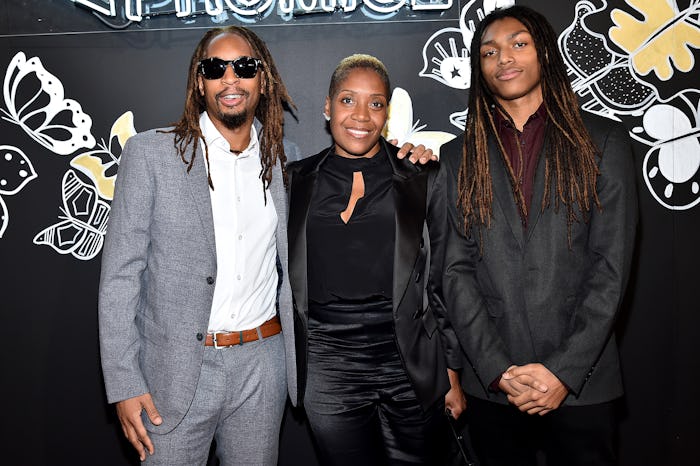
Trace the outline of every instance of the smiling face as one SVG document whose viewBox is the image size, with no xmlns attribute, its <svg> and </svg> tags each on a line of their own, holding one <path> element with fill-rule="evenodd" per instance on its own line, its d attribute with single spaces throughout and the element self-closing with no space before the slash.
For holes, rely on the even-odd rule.
<svg viewBox="0 0 700 466">
<path fill-rule="evenodd" d="M 325 113 L 330 116 L 330 127 L 337 154 L 346 157 L 373 157 L 380 149 L 379 139 L 383 128 L 387 120 L 388 90 L 378 73 L 368 68 L 353 68 L 339 84 L 334 95 L 326 98 Z"/>
<path fill-rule="evenodd" d="M 199 73 L 198 78 L 198 87 L 205 100 L 207 113 L 214 124 L 220 131 L 224 129 L 234 129 L 251 125 L 253 121 L 262 90 L 262 79 L 260 69 L 253 78 L 243 79 L 236 76 L 231 66 L 227 66 L 224 75 L 217 79 L 206 79 Z M 216 57 L 225 60 L 232 60 L 242 57 L 253 57 L 252 49 L 244 38 L 236 34 L 226 33 L 214 38 L 207 47 L 206 58 Z"/>
<path fill-rule="evenodd" d="M 516 19 L 511 17 L 507 17 L 495 21 L 486 28 L 482 37 L 480 49 L 480 59 L 481 73 L 486 84 L 500 104 L 507 110 L 510 106 L 526 104 L 533 107 L 533 113 L 542 102 L 541 77 L 541 72 L 534 40 L 524 25 Z"/>
</svg>

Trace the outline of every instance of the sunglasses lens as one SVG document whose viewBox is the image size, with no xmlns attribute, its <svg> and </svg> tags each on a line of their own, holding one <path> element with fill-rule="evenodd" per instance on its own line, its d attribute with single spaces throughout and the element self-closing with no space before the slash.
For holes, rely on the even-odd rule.
<svg viewBox="0 0 700 466">
<path fill-rule="evenodd" d="M 217 58 L 208 58 L 200 61 L 200 71 L 202 75 L 205 79 L 218 79 L 222 77 L 225 73 L 227 62 Z"/>
<path fill-rule="evenodd" d="M 224 76 L 226 68 L 230 63 L 233 67 L 236 76 L 242 79 L 249 79 L 255 77 L 259 66 L 259 61 L 251 57 L 242 57 L 231 61 L 227 61 L 214 57 L 199 61 L 199 71 L 205 79 L 218 79 Z"/>
<path fill-rule="evenodd" d="M 234 70 L 237 76 L 238 76 L 242 79 L 249 79 L 255 77 L 258 69 L 258 62 L 256 59 L 249 57 L 241 57 L 233 62 Z"/>
</svg>

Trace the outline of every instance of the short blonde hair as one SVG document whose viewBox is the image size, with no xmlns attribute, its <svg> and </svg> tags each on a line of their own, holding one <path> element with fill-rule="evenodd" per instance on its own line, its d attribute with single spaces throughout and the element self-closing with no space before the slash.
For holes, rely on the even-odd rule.
<svg viewBox="0 0 700 466">
<path fill-rule="evenodd" d="M 328 93 L 329 97 L 333 98 L 338 90 L 339 85 L 344 81 L 352 70 L 360 68 L 365 69 L 369 69 L 377 73 L 385 86 L 387 100 L 390 96 L 391 87 L 387 69 L 383 63 L 375 57 L 367 54 L 353 54 L 341 60 L 331 77 Z"/>
</svg>

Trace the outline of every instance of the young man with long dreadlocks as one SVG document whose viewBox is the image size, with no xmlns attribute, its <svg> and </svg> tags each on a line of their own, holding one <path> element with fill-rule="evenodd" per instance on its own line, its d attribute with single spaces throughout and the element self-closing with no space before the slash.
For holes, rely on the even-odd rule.
<svg viewBox="0 0 700 466">
<path fill-rule="evenodd" d="M 477 26 L 471 46 L 471 86 L 465 136 L 442 146 L 441 170 L 446 182 L 449 231 L 445 256 L 444 298 L 448 314 L 469 362 L 463 370 L 462 382 L 468 395 L 466 414 L 475 448 L 482 465 L 535 465 L 538 449 L 547 457 L 547 465 L 616 465 L 615 401 L 623 392 L 613 326 L 626 285 L 632 257 L 637 214 L 635 179 L 630 141 L 623 125 L 580 112 L 556 44 L 556 35 L 544 17 L 528 8 L 517 6 L 492 12 Z"/>
<path fill-rule="evenodd" d="M 247 28 L 227 27 L 206 32 L 191 58 L 183 117 L 171 128 L 149 131 L 130 138 L 122 154 L 103 254 L 99 309 L 101 356 L 108 401 L 115 404 L 124 434 L 147 465 L 189 465 L 206 463 L 212 439 L 216 438 L 216 453 L 223 465 L 276 465 L 281 421 L 288 393 L 297 400 L 292 305 L 287 263 L 285 162 L 288 157 L 298 158 L 298 148 L 283 139 L 283 103 L 293 104 L 265 44 Z"/>
</svg>

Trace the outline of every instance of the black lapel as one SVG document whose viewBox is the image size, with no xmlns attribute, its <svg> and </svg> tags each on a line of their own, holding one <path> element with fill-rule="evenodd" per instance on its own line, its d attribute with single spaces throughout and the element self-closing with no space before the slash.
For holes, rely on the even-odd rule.
<svg viewBox="0 0 700 466">
<path fill-rule="evenodd" d="M 393 278 L 393 309 L 396 313 L 411 279 L 423 232 L 423 225 L 426 214 L 427 176 L 428 172 L 412 165 L 409 161 L 396 159 L 397 148 L 388 148 L 388 144 L 384 143 L 393 171 L 393 194 L 395 206 L 395 240 Z"/>
<path fill-rule="evenodd" d="M 306 317 L 308 316 L 307 250 L 306 229 L 310 202 L 316 183 L 318 172 L 318 168 L 331 151 L 327 150 L 325 155 L 321 154 L 309 161 L 298 170 L 293 170 L 290 174 L 289 217 L 288 227 L 289 249 L 289 271 L 292 290 L 298 310 Z"/>
<path fill-rule="evenodd" d="M 535 173 L 533 191 L 528 214 L 527 230 L 526 235 L 528 242 L 536 225 L 541 216 L 542 210 L 542 202 L 544 194 L 545 182 L 545 176 L 546 154 L 545 149 L 548 143 L 548 138 L 545 136 L 542 148 L 538 157 L 537 167 Z"/>
<path fill-rule="evenodd" d="M 512 182 L 500 150 L 497 145 L 493 136 L 489 138 L 489 159 L 493 190 L 506 220 L 509 225 L 514 236 L 521 249 L 524 247 L 524 235 L 522 219 L 513 194 Z"/>
</svg>

